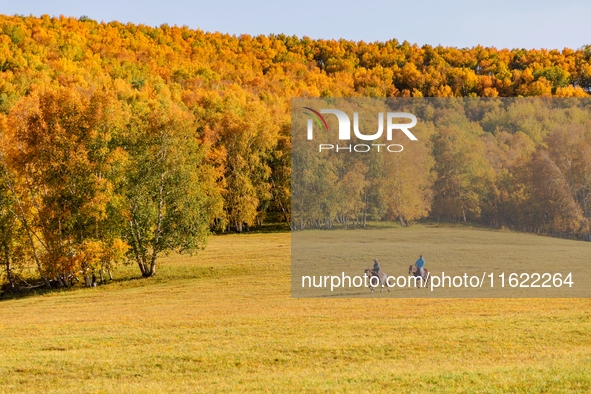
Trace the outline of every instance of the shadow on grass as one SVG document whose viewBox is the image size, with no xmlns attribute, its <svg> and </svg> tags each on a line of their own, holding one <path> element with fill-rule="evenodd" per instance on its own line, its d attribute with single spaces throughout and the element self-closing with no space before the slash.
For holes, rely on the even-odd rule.
<svg viewBox="0 0 591 394">
<path fill-rule="evenodd" d="M 83 280 L 79 281 L 68 287 L 59 286 L 56 281 L 52 281 L 52 287 L 48 288 L 38 279 L 28 281 L 33 284 L 34 288 L 26 287 L 20 287 L 12 290 L 6 285 L 0 289 L 0 302 L 11 300 L 23 299 L 45 295 L 49 295 L 59 293 L 68 293 L 84 289 L 95 289 L 105 287 L 111 287 L 115 285 L 127 283 L 132 283 L 140 280 L 151 279 L 153 278 L 144 278 L 139 274 L 136 276 L 125 275 L 117 278 L 107 279 L 102 283 L 99 280 L 96 287 L 90 286 L 92 287 L 85 286 Z"/>
<path fill-rule="evenodd" d="M 286 233 L 291 231 L 289 226 L 286 222 L 277 223 L 264 223 L 263 225 L 255 227 L 249 227 L 248 229 L 241 232 L 236 231 L 232 228 L 228 231 L 221 232 L 221 231 L 213 233 L 216 235 L 242 234 L 257 234 L 280 233 Z"/>
</svg>

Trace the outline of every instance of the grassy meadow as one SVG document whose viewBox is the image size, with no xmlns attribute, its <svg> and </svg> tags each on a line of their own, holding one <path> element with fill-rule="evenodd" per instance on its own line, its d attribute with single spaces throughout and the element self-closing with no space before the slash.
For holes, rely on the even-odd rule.
<svg viewBox="0 0 591 394">
<path fill-rule="evenodd" d="M 408 267 L 416 261 L 420 253 L 425 256 L 426 264 L 436 285 L 440 285 L 441 277 L 444 273 L 448 278 L 466 275 L 480 279 L 484 276 L 485 280 L 482 287 L 451 286 L 449 278 L 444 286 L 418 291 L 414 286 L 392 287 L 390 292 L 385 291 L 373 297 L 400 298 L 428 297 L 433 298 L 491 298 L 515 297 L 526 298 L 557 297 L 565 298 L 578 297 L 591 298 L 591 243 L 522 233 L 495 230 L 488 228 L 445 223 L 425 223 L 402 229 L 398 226 L 383 222 L 373 223 L 369 229 L 347 229 L 298 231 L 292 234 L 292 295 L 300 297 L 368 297 L 368 288 L 345 285 L 331 289 L 330 279 L 327 287 L 314 288 L 309 278 L 302 287 L 302 277 L 313 276 L 320 286 L 320 278 L 326 275 L 340 277 L 344 274 L 351 277 L 363 275 L 363 269 L 373 267 L 373 258 L 379 258 L 382 271 L 393 278 L 408 277 Z M 511 286 L 508 279 L 511 274 L 528 275 L 536 273 L 547 277 L 534 283 L 534 279 L 524 277 L 513 282 L 516 286 Z M 559 273 L 564 279 L 570 272 L 573 284 L 554 286 L 549 277 Z M 504 288 L 501 283 L 500 274 L 504 274 Z M 493 287 L 489 285 L 493 274 Z"/>
<path fill-rule="evenodd" d="M 207 249 L 195 257 L 171 255 L 163 260 L 156 278 L 127 280 L 140 272 L 133 265 L 116 271 L 118 280 L 98 288 L 63 291 L 0 302 L 0 393 L 34 392 L 143 393 L 176 392 L 484 392 L 591 392 L 591 299 L 442 299 L 290 298 L 290 233 L 273 233 L 213 236 Z M 485 237 L 492 232 L 464 228 L 448 228 L 451 237 Z M 481 255 L 497 253 L 481 242 Z M 495 232 L 495 236 L 506 236 L 508 243 L 515 233 Z M 531 253 L 545 253 L 532 247 Z"/>
</svg>

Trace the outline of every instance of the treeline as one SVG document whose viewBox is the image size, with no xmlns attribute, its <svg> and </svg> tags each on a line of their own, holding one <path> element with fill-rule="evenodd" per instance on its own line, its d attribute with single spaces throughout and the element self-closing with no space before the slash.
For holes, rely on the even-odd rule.
<svg viewBox="0 0 591 394">
<path fill-rule="evenodd" d="M 142 25 L 97 22 L 88 18 L 0 16 L 0 101 L 2 150 L 1 221 L 3 277 L 10 287 L 36 276 L 45 286 L 68 286 L 80 276 L 104 275 L 123 258 L 135 260 L 144 276 L 154 275 L 158 254 L 169 249 L 193 250 L 201 246 L 211 230 L 243 229 L 263 222 L 268 212 L 279 212 L 286 221 L 291 222 L 290 199 L 290 114 L 292 97 L 550 96 L 571 97 L 586 96 L 591 86 L 591 46 L 576 50 L 511 50 L 479 47 L 463 49 L 414 45 L 396 40 L 372 43 L 301 38 L 278 35 L 253 37 L 245 35 L 239 37 L 165 25 L 155 28 Z M 509 128 L 502 134 L 489 131 L 486 152 L 506 149 L 522 135 Z M 529 136 L 533 144 L 530 153 L 544 162 L 546 135 L 539 139 Z M 479 201 L 480 214 L 466 204 L 466 220 L 482 220 L 488 214 Z M 434 204 L 442 195 L 433 194 L 429 204 L 416 209 L 439 215 Z M 429 152 L 445 142 L 433 137 Z M 433 163 L 432 174 L 444 174 L 446 170 Z M 384 217 L 409 218 L 388 211 Z"/>
<path fill-rule="evenodd" d="M 216 184 L 217 174 L 215 168 L 204 160 L 205 151 L 196 134 L 194 117 L 163 96 L 137 93 L 123 100 L 105 92 L 81 92 L 64 87 L 31 93 L 17 102 L 8 115 L 0 117 L 2 132 L 0 146 L 0 237 L 1 259 L 9 289 L 35 287 L 23 275 L 27 268 L 34 267 L 44 286 L 71 286 L 82 276 L 89 287 L 99 275 L 102 282 L 107 274 L 111 277 L 111 269 L 126 258 L 136 262 L 144 278 L 155 275 L 158 255 L 168 250 L 195 250 L 203 245 L 215 219 L 223 218 L 221 191 Z"/>
<path fill-rule="evenodd" d="M 339 129 L 334 117 L 328 117 L 330 133 L 316 127 L 313 142 L 306 139 L 306 122 L 309 117 L 302 111 L 294 110 L 292 202 L 293 229 L 365 226 L 368 220 L 397 220 L 403 226 L 422 218 L 480 223 L 487 226 L 548 234 L 568 234 L 589 241 L 591 220 L 591 99 L 497 98 L 490 99 L 468 98 L 436 99 L 438 98 L 375 100 L 361 99 L 330 102 L 303 100 L 293 101 L 296 106 L 324 108 L 332 105 L 349 114 L 356 112 L 367 118 L 359 120 L 361 130 L 368 134 L 376 132 L 377 119 L 367 119 L 381 112 L 409 112 L 417 116 L 419 123 L 411 130 L 418 140 L 413 142 L 400 133 L 393 140 L 361 141 L 336 141 L 335 130 Z M 365 153 L 367 145 L 356 152 L 351 152 L 346 148 L 369 143 L 383 145 L 379 153 L 375 147 Z M 319 152 L 319 143 L 341 144 L 341 151 L 326 149 Z M 385 146 L 391 143 L 399 144 L 389 153 Z"/>
</svg>

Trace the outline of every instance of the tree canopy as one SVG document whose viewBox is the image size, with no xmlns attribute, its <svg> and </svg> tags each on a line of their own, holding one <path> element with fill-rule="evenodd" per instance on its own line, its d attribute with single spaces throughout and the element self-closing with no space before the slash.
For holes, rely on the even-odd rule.
<svg viewBox="0 0 591 394">
<path fill-rule="evenodd" d="M 234 36 L 163 24 L 158 27 L 44 15 L 40 17 L 0 16 L 0 250 L 3 278 L 10 288 L 32 276 L 27 267 L 34 267 L 35 274 L 44 285 L 70 286 L 77 276 L 103 275 L 125 258 L 136 261 L 143 276 L 155 275 L 157 256 L 166 250 L 193 251 L 203 246 L 210 231 L 234 229 L 239 232 L 262 223 L 270 212 L 276 212 L 293 227 L 363 224 L 367 218 L 397 220 L 404 225 L 425 217 L 471 221 L 532 231 L 588 233 L 591 214 L 591 138 L 588 108 L 580 106 L 549 107 L 537 101 L 504 106 L 491 102 L 486 111 L 464 105 L 462 122 L 446 121 L 451 115 L 439 113 L 436 122 L 425 122 L 422 143 L 413 147 L 412 155 L 422 158 L 418 167 L 402 162 L 336 161 L 326 168 L 311 166 L 302 179 L 323 202 L 310 217 L 291 218 L 291 98 L 372 97 L 587 97 L 591 89 L 591 45 L 578 49 L 500 49 L 489 47 L 460 48 L 412 44 L 395 40 L 371 43 L 280 35 L 258 36 Z M 433 108 L 425 107 L 423 117 L 428 120 Z M 328 182 L 337 182 L 338 189 L 322 187 Z M 376 169 L 387 177 L 375 177 Z"/>
</svg>

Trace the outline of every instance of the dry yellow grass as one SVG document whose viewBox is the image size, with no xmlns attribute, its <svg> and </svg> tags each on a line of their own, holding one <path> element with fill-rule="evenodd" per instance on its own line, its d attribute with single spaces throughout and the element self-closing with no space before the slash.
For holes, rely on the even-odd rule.
<svg viewBox="0 0 591 394">
<path fill-rule="evenodd" d="M 586 299 L 493 299 L 486 300 L 342 299 L 294 299 L 290 298 L 289 234 L 226 235 L 214 237 L 207 249 L 196 257 L 172 256 L 164 260 L 156 279 L 121 281 L 94 289 L 81 289 L 0 302 L 0 392 L 89 392 L 93 393 L 224 392 L 248 391 L 267 392 L 586 392 L 591 390 L 591 301 Z M 135 275 L 136 267 L 127 267 L 116 274 L 121 278 Z"/>
</svg>

